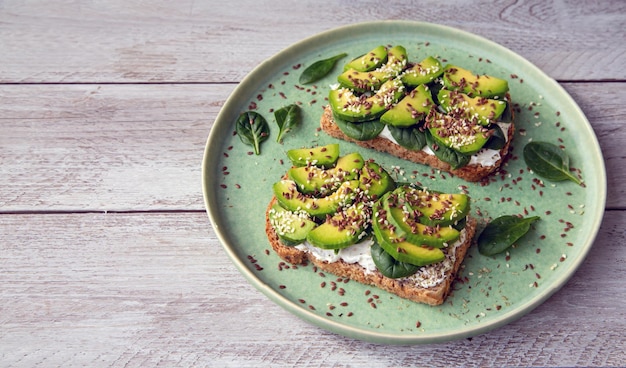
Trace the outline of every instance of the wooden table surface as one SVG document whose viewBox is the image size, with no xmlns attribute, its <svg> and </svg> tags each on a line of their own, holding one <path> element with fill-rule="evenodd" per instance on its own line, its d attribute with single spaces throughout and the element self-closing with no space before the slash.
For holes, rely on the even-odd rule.
<svg viewBox="0 0 626 368">
<path fill-rule="evenodd" d="M 207 0 L 139 1 L 1 0 L 0 5 L 0 367 L 65 366 L 116 367 L 259 366 L 338 367 L 349 366 L 626 366 L 626 231 L 626 1 L 421 1 L 417 2 L 343 1 L 211 1 Z M 523 56 L 559 82 L 582 108 L 599 140 L 607 168 L 608 194 L 605 216 L 596 241 L 588 257 L 568 283 L 549 300 L 518 321 L 476 337 L 432 345 L 388 346 L 348 339 L 313 326 L 277 306 L 248 283 L 225 254 L 205 213 L 201 188 L 201 165 L 206 139 L 219 110 L 238 82 L 260 62 L 298 41 L 329 29 L 361 21 L 389 19 L 426 21 L 451 26 L 489 38 Z"/>
</svg>

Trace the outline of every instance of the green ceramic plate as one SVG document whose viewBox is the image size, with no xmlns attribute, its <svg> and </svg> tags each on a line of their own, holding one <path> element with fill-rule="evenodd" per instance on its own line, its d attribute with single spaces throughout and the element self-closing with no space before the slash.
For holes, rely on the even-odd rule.
<svg viewBox="0 0 626 368">
<path fill-rule="evenodd" d="M 583 261 L 594 241 L 604 213 L 606 189 L 606 178 L 602 154 L 592 128 L 576 103 L 557 83 L 525 59 L 505 48 L 483 38 L 452 28 L 426 23 L 398 21 L 384 21 L 351 25 L 324 32 L 293 45 L 259 65 L 239 84 L 221 110 L 209 135 L 203 163 L 203 191 L 208 214 L 216 233 L 234 264 L 252 284 L 277 304 L 305 320 L 339 334 L 368 341 L 395 344 L 433 343 L 477 335 L 514 321 L 538 306 L 565 284 Z M 334 83 L 342 64 L 380 44 L 405 46 L 411 61 L 418 61 L 430 55 L 480 73 L 486 73 L 508 79 L 513 100 L 519 110 L 516 119 L 517 132 L 514 138 L 512 156 L 505 168 L 506 174 L 494 176 L 487 185 L 469 183 L 420 165 L 361 148 L 351 143 L 339 141 L 342 154 L 358 151 L 365 157 L 374 159 L 396 175 L 397 179 L 419 182 L 434 189 L 457 192 L 465 189 L 472 197 L 472 214 L 481 220 L 506 214 L 539 215 L 541 219 L 510 253 L 491 257 L 481 256 L 474 245 L 469 252 L 452 294 L 442 306 L 434 307 L 410 302 L 377 289 L 316 272 L 313 266 L 289 268 L 272 252 L 264 231 L 264 212 L 272 195 L 271 186 L 288 170 L 287 149 L 338 142 L 317 129 L 330 84 Z M 542 182 L 526 168 L 522 155 L 523 145 L 532 140 L 544 140 L 564 147 L 576 174 L 583 177 L 585 185 L 579 186 L 572 182 Z M 258 157 L 233 134 L 238 115 L 251 108 L 266 117 L 271 129 L 270 138 L 262 144 Z M 315 61 L 343 52 L 349 54 L 330 75 L 312 85 L 300 86 L 297 79 L 304 68 Z M 292 103 L 300 104 L 304 119 L 297 129 L 286 134 L 282 144 L 275 142 L 278 130 L 272 111 Z"/>
</svg>

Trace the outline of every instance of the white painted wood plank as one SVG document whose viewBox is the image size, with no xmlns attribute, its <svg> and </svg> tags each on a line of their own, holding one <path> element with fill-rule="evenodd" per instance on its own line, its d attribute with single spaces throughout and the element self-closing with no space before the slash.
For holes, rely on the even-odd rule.
<svg viewBox="0 0 626 368">
<path fill-rule="evenodd" d="M 39 364 L 50 366 L 100 366 L 123 367 L 164 366 L 213 366 L 217 367 L 280 366 L 316 367 L 365 365 L 379 367 L 421 365 L 436 366 L 618 366 L 626 362 L 624 334 L 626 323 L 622 302 L 626 296 L 622 281 L 626 276 L 625 211 L 609 211 L 596 242 L 586 261 L 565 287 L 532 312 L 516 322 L 475 338 L 424 346 L 383 346 L 347 339 L 310 325 L 278 307 L 251 286 L 236 270 L 219 244 L 204 213 L 185 213 L 0 215 L 0 298 L 0 360 L 4 366 L 30 367 Z"/>
<path fill-rule="evenodd" d="M 203 210 L 200 169 L 207 136 L 221 106 L 235 85 L 60 85 L 49 86 L 4 86 L 0 88 L 0 120 L 2 127 L 0 138 L 0 182 L 2 183 L 0 205 L 4 211 L 71 210 L 87 210 L 192 209 Z"/>
<path fill-rule="evenodd" d="M 490 39 L 524 56 L 554 78 L 561 80 L 586 80 L 625 79 L 626 46 L 624 42 L 626 24 L 624 3 L 618 0 L 595 2 L 549 2 L 529 0 L 506 3 L 453 1 L 390 2 L 381 7 L 379 1 L 362 1 L 356 4 L 331 1 L 262 1 L 244 0 L 223 2 L 186 0 L 176 1 L 137 2 L 120 0 L 101 2 L 50 1 L 38 0 L 31 1 L 7 0 L 0 5 L 0 66 L 0 82 L 10 83 L 201 82 L 237 82 L 262 61 L 298 41 L 326 30 L 362 21 L 398 19 L 431 22 L 459 28 Z"/>
<path fill-rule="evenodd" d="M 203 152 L 208 134 L 221 106 L 236 85 L 212 85 L 193 84 L 186 85 L 0 85 L 0 163 L 0 206 L 2 211 L 102 211 L 203 209 L 200 181 Z M 586 113 L 599 139 L 607 166 L 609 208 L 626 208 L 626 167 L 623 162 L 626 133 L 622 123 L 626 118 L 626 97 L 622 92 L 625 83 L 565 83 L 565 87 Z"/>
</svg>

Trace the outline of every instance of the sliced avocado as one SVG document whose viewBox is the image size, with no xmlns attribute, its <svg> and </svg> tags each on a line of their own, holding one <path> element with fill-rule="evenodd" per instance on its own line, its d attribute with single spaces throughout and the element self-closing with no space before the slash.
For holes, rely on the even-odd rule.
<svg viewBox="0 0 626 368">
<path fill-rule="evenodd" d="M 344 65 L 344 71 L 352 69 L 361 72 L 370 71 L 377 68 L 386 63 L 387 59 L 387 48 L 381 45 L 373 49 L 367 53 L 356 58 L 352 60 Z"/>
<path fill-rule="evenodd" d="M 407 51 L 403 46 L 397 45 L 388 50 L 388 59 L 386 63 L 382 66 L 377 69 L 384 72 L 393 78 L 397 77 L 406 67 L 408 60 Z"/>
<path fill-rule="evenodd" d="M 390 109 L 383 114 L 380 119 L 385 124 L 401 127 L 408 127 L 414 125 L 423 120 L 430 110 L 434 105 L 430 91 L 424 85 L 420 85 L 414 89 Z"/>
<path fill-rule="evenodd" d="M 434 111 L 426 118 L 426 123 L 434 141 L 438 144 L 448 147 L 466 155 L 471 155 L 479 151 L 486 143 L 489 139 L 491 133 L 487 128 L 479 123 L 477 119 L 468 119 L 444 114 Z"/>
<path fill-rule="evenodd" d="M 360 188 L 369 196 L 374 199 L 382 197 L 386 193 L 394 189 L 395 187 L 395 182 L 391 176 L 379 165 L 373 161 L 368 161 L 361 170 L 360 179 Z"/>
<path fill-rule="evenodd" d="M 429 56 L 420 62 L 412 66 L 405 70 L 401 77 L 402 82 L 406 85 L 411 87 L 415 87 L 419 85 L 429 83 L 439 76 L 443 73 L 443 67 L 439 60 L 431 56 Z"/>
<path fill-rule="evenodd" d="M 479 96 L 475 97 L 471 97 L 461 92 L 441 89 L 438 94 L 438 100 L 440 105 L 448 113 L 453 112 L 458 115 L 465 116 L 469 119 L 474 116 L 478 118 L 479 122 L 483 125 L 488 125 L 496 121 L 501 117 L 507 106 L 506 101 L 490 99 Z"/>
<path fill-rule="evenodd" d="M 503 97 L 509 90 L 507 81 L 493 76 L 485 75 L 477 75 L 466 69 L 453 65 L 445 65 L 444 72 L 442 77 L 445 88 L 451 90 L 458 90 L 472 97 L 480 96 L 486 98 Z"/>
<path fill-rule="evenodd" d="M 309 218 L 307 214 L 302 211 L 298 212 L 291 212 L 276 203 L 272 207 L 269 212 L 269 217 L 270 223 L 281 240 L 286 245 L 290 246 L 299 244 L 306 240 L 308 233 L 318 225 Z"/>
<path fill-rule="evenodd" d="M 302 166 L 313 165 L 325 167 L 332 167 L 338 159 L 340 151 L 339 143 L 332 144 L 311 148 L 289 149 L 286 154 L 294 166 Z"/>
<path fill-rule="evenodd" d="M 389 216 L 381 206 L 380 201 L 373 206 L 372 223 L 372 228 L 377 241 L 380 246 L 395 259 L 401 262 L 409 263 L 418 266 L 423 266 L 439 262 L 445 259 L 445 255 L 441 249 L 427 246 L 413 244 L 401 236 L 398 236 L 388 224 L 387 218 Z"/>
<path fill-rule="evenodd" d="M 388 50 L 388 58 L 386 63 L 375 70 L 361 71 L 354 69 L 348 69 L 338 76 L 337 80 L 341 86 L 360 92 L 375 91 L 385 82 L 398 76 L 406 66 L 407 60 L 407 54 L 405 48 L 401 46 L 395 46 Z"/>
<path fill-rule="evenodd" d="M 288 210 L 293 211 L 301 210 L 306 212 L 311 216 L 323 219 L 330 214 L 334 214 L 339 208 L 347 203 L 351 203 L 356 195 L 356 191 L 359 186 L 359 180 L 352 180 L 342 183 L 336 191 L 325 197 L 318 198 L 304 195 L 298 191 L 297 184 L 291 180 L 282 180 L 273 184 L 273 192 L 281 206 Z"/>
<path fill-rule="evenodd" d="M 356 203 L 338 212 L 322 224 L 309 232 L 307 236 L 307 241 L 317 247 L 324 249 L 341 249 L 357 243 L 368 225 L 370 218 L 370 214 L 367 206 L 362 202 Z"/>
<path fill-rule="evenodd" d="M 351 179 L 358 179 L 359 174 L 365 164 L 365 161 L 360 153 L 356 152 L 351 153 L 341 157 L 337 160 L 337 164 L 334 171 L 340 172 L 344 172 L 347 177 Z"/>
<path fill-rule="evenodd" d="M 299 191 L 304 194 L 317 193 L 325 195 L 332 192 L 338 188 L 341 183 L 350 180 L 358 179 L 359 174 L 364 165 L 364 160 L 360 154 L 356 152 L 338 158 L 334 167 L 327 169 L 311 165 L 307 166 L 293 167 L 288 170 L 288 178 L 294 181 L 298 186 Z"/>
<path fill-rule="evenodd" d="M 449 226 L 430 226 L 420 223 L 418 218 L 413 215 L 408 207 L 398 203 L 393 203 L 391 195 L 388 199 L 382 202 L 383 208 L 388 214 L 387 219 L 389 223 L 396 227 L 396 234 L 405 238 L 408 242 L 418 245 L 424 245 L 437 248 L 441 248 L 457 240 L 460 235 L 459 231 Z"/>
<path fill-rule="evenodd" d="M 465 194 L 459 193 L 454 194 L 442 193 L 420 189 L 406 187 L 402 194 L 408 207 L 419 220 L 419 222 L 429 226 L 449 226 L 466 217 L 470 209 L 469 197 Z"/>
<path fill-rule="evenodd" d="M 384 83 L 376 93 L 370 96 L 366 95 L 359 95 L 347 88 L 332 89 L 329 93 L 329 103 L 334 114 L 341 119 L 351 122 L 369 121 L 377 118 L 381 115 L 397 101 L 403 95 L 404 87 L 402 83 L 395 78 Z"/>
<path fill-rule="evenodd" d="M 392 77 L 381 71 L 376 70 L 364 72 L 360 72 L 352 69 L 344 72 L 337 77 L 337 80 L 341 86 L 358 92 L 375 91 L 385 82 Z"/>
</svg>

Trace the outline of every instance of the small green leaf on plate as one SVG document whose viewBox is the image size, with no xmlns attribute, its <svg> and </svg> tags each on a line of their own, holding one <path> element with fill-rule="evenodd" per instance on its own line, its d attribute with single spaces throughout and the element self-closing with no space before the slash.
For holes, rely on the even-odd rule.
<svg viewBox="0 0 626 368">
<path fill-rule="evenodd" d="M 557 181 L 570 180 L 580 185 L 582 181 L 570 172 L 568 155 L 559 147 L 553 144 L 546 142 L 530 142 L 525 146 L 523 151 L 524 159 L 528 167 L 539 176 L 551 181 Z"/>
<path fill-rule="evenodd" d="M 484 229 L 479 236 L 477 241 L 479 252 L 484 255 L 489 256 L 495 255 L 504 251 L 525 235 L 530 229 L 530 225 L 541 218 L 538 216 L 524 218 L 512 215 L 506 215 L 497 218 L 490 222 Z"/>
<path fill-rule="evenodd" d="M 240 139 L 243 143 L 254 147 L 254 151 L 256 155 L 260 155 L 260 143 L 267 139 L 269 136 L 269 127 L 264 117 L 256 112 L 252 111 L 248 111 L 240 114 L 236 122 L 236 132 Z"/>
<path fill-rule="evenodd" d="M 281 142 L 284 134 L 299 124 L 301 119 L 300 114 L 300 107 L 294 103 L 290 105 L 286 106 L 279 109 L 274 112 L 274 116 L 279 127 L 279 131 L 278 136 L 276 141 Z"/>
<path fill-rule="evenodd" d="M 300 76 L 299 81 L 300 84 L 307 84 L 312 83 L 322 78 L 328 74 L 334 67 L 337 61 L 347 56 L 346 52 L 326 59 L 319 60 L 315 62 L 305 69 Z"/>
</svg>

